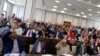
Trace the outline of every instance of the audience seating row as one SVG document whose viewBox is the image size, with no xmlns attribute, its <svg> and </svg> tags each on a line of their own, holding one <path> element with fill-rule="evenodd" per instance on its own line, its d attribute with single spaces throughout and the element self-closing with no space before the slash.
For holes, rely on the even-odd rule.
<svg viewBox="0 0 100 56">
<path fill-rule="evenodd" d="M 44 38 L 40 38 L 40 41 L 45 43 L 45 49 L 47 53 L 52 54 L 56 54 L 57 52 L 56 47 L 55 49 L 55 45 L 61 40 L 55 39 Z M 20 36 L 22 39 L 24 47 L 26 53 L 29 54 L 33 46 L 34 45 L 31 37 L 21 36 Z M 75 53 L 76 51 L 76 46 L 72 46 L 72 52 Z M 2 49 L 2 41 L 0 37 L 0 52 Z M 1 38 L 1 33 L 0 36 Z M 31 44 L 31 48 L 30 46 Z M 83 48 L 84 48 L 84 47 L 83 46 Z"/>
</svg>

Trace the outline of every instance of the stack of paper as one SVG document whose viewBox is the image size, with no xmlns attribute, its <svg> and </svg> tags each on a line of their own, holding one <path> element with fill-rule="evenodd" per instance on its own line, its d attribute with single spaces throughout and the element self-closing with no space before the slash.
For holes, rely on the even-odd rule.
<svg viewBox="0 0 100 56">
<path fill-rule="evenodd" d="M 14 54 L 6 54 L 3 56 L 19 56 L 21 54 L 12 53 Z"/>
</svg>

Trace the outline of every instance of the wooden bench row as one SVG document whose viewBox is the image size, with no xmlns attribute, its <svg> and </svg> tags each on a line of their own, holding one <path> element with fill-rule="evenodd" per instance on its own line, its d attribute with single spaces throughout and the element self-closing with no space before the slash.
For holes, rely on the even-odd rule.
<svg viewBox="0 0 100 56">
<path fill-rule="evenodd" d="M 42 38 L 39 40 L 45 43 L 45 47 L 46 51 L 50 54 L 56 54 L 56 50 L 55 45 L 61 40 L 53 39 L 46 38 Z M 33 41 L 31 37 L 21 36 L 20 36 L 22 40 L 24 47 L 26 53 L 29 54 L 30 45 L 33 44 Z M 2 35 L 3 34 L 0 34 L 0 38 Z"/>
</svg>

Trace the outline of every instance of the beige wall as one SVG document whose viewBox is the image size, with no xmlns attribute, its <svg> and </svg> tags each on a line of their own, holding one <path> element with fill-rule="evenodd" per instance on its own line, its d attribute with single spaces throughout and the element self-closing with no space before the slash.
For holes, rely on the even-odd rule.
<svg viewBox="0 0 100 56">
<path fill-rule="evenodd" d="M 26 2 L 24 14 L 24 19 L 30 19 L 31 17 L 32 8 L 33 2 L 35 0 L 27 0 Z"/>
<path fill-rule="evenodd" d="M 72 25 L 77 26 L 81 25 L 83 27 L 87 28 L 94 27 L 99 30 L 100 28 L 99 24 L 100 26 L 100 22 L 98 21 L 91 20 L 77 17 L 73 16 L 71 16 L 64 14 L 50 11 L 41 9 L 37 9 L 36 11 L 35 20 L 41 22 L 41 21 L 47 23 L 49 22 L 54 24 L 58 23 L 56 24 L 63 24 L 64 21 L 67 21 L 72 22 Z"/>
<path fill-rule="evenodd" d="M 40 3 L 37 5 L 36 4 L 35 6 L 36 2 L 36 0 L 27 0 L 27 2 L 25 8 L 25 12 L 24 10 L 21 6 L 20 8 L 15 6 L 11 5 L 13 4 L 8 3 L 7 14 L 7 15 L 11 15 L 9 14 L 14 13 L 15 10 L 19 17 L 23 16 L 25 20 L 26 19 L 30 19 L 35 20 L 40 22 L 44 22 L 48 23 L 49 22 L 53 24 L 63 24 L 64 21 L 67 21 L 72 22 L 72 25 L 77 26 L 81 25 L 83 27 L 89 28 L 90 27 L 94 27 L 98 29 L 100 29 L 100 25 L 99 27 L 100 23 L 99 21 L 90 20 L 78 17 L 73 16 L 69 16 L 69 15 L 56 12 L 48 11 L 48 10 L 38 9 L 40 8 L 41 8 L 45 7 L 43 5 L 43 1 L 41 0 L 42 1 L 38 0 L 37 1 L 38 2 Z M 6 0 L 2 0 L 2 4 L 0 6 L 0 13 L 2 13 L 3 6 L 3 2 Z M 14 6 L 15 8 L 19 8 L 17 11 L 17 9 L 14 9 Z M 36 7 L 37 6 L 38 8 L 37 10 Z M 23 14 L 24 12 L 24 16 Z"/>
<path fill-rule="evenodd" d="M 3 12 L 4 2 L 7 2 L 7 12 L 6 16 L 11 15 L 13 6 L 14 5 L 10 3 L 5 0 L 2 0 L 2 2 L 0 6 L 0 14 Z"/>
<path fill-rule="evenodd" d="M 16 15 L 16 17 L 23 18 L 24 14 L 24 6 L 14 5 L 12 9 L 12 14 L 15 13 Z"/>
</svg>

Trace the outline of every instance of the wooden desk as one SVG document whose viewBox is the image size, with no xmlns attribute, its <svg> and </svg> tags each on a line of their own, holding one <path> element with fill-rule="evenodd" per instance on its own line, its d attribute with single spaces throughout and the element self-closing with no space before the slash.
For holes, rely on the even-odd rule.
<svg viewBox="0 0 100 56">
<path fill-rule="evenodd" d="M 56 50 L 55 45 L 61 40 L 53 39 L 46 38 L 42 38 L 39 40 L 45 43 L 45 49 L 47 53 L 52 54 L 56 54 Z M 34 43 L 32 42 L 32 38 L 24 37 L 22 37 L 23 42 L 25 51 L 28 55 L 29 51 L 29 48 L 30 44 Z"/>
<path fill-rule="evenodd" d="M 55 45 L 61 40 L 53 39 L 46 38 L 42 38 L 39 40 L 45 43 L 45 51 L 46 49 L 47 53 L 52 54 L 56 54 L 56 50 Z M 32 38 L 28 37 L 21 37 L 22 39 L 25 51 L 28 55 L 29 51 L 29 48 L 30 44 L 33 44 Z"/>
<path fill-rule="evenodd" d="M 28 55 L 29 51 L 29 48 L 30 44 L 33 44 L 32 38 L 30 37 L 23 36 L 19 36 L 22 40 L 25 51 Z M 0 39 L 2 36 L 2 34 L 0 34 Z"/>
<path fill-rule="evenodd" d="M 32 56 L 32 54 L 26 54 L 26 56 Z"/>
<path fill-rule="evenodd" d="M 36 55 L 30 54 L 26 54 L 26 56 L 43 56 L 39 54 Z M 53 55 L 51 56 L 55 56 L 57 55 Z"/>
<path fill-rule="evenodd" d="M 53 39 L 46 38 L 42 38 L 39 40 L 45 43 L 45 51 L 46 49 L 47 53 L 52 54 L 56 54 L 56 50 L 55 45 L 61 40 Z M 30 44 L 33 44 L 33 41 L 31 37 L 20 36 L 22 40 L 24 47 L 26 53 L 29 54 L 29 48 Z M 3 35 L 1 34 L 0 34 L 1 37 Z"/>
<path fill-rule="evenodd" d="M 27 53 L 28 55 L 29 51 L 30 44 L 33 44 L 32 38 L 28 37 L 21 37 L 24 47 L 26 53 Z"/>
<path fill-rule="evenodd" d="M 4 56 L 1 52 L 0 55 L 0 56 Z"/>
<path fill-rule="evenodd" d="M 55 39 L 43 38 L 42 38 L 39 40 L 45 43 L 45 49 L 47 53 L 52 54 L 56 54 L 56 47 L 55 49 L 56 44 L 61 40 Z"/>
</svg>

